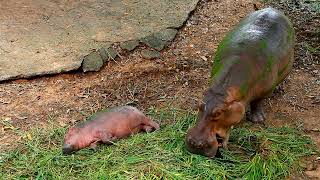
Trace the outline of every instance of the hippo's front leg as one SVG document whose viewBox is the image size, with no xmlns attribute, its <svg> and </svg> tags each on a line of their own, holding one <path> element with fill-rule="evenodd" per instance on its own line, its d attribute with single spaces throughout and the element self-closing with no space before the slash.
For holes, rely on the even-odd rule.
<svg viewBox="0 0 320 180">
<path fill-rule="evenodd" d="M 96 141 L 90 144 L 90 148 L 94 150 L 97 150 L 97 145 L 98 141 Z"/>
<path fill-rule="evenodd" d="M 107 144 L 112 144 L 112 141 L 116 140 L 116 137 L 111 134 L 111 133 L 101 130 L 97 132 L 97 136 L 102 143 Z"/>
<path fill-rule="evenodd" d="M 263 104 L 264 100 L 260 100 L 252 102 L 251 101 L 250 107 L 251 105 L 251 112 L 249 120 L 255 123 L 263 123 L 266 119 L 266 115 L 264 111 L 264 106 Z"/>
<path fill-rule="evenodd" d="M 224 149 L 228 150 L 228 143 L 229 139 L 230 133 L 231 132 L 227 133 L 225 138 L 222 144 L 222 146 Z"/>
</svg>

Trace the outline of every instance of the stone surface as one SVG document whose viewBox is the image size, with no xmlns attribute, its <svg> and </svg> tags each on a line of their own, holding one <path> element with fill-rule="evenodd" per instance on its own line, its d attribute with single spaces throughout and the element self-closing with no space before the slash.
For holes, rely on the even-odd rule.
<svg viewBox="0 0 320 180">
<path fill-rule="evenodd" d="M 134 50 L 139 44 L 139 41 L 137 40 L 130 40 L 132 41 L 128 41 L 120 43 L 120 47 L 125 50 L 130 51 Z"/>
<path fill-rule="evenodd" d="M 82 65 L 82 68 L 84 72 L 93 71 L 99 71 L 102 66 L 103 66 L 103 62 L 102 57 L 101 57 L 99 52 L 93 52 L 88 55 L 84 57 Z"/>
<path fill-rule="evenodd" d="M 154 33 L 154 35 L 155 37 L 164 41 L 172 41 L 175 37 L 178 31 L 175 29 L 167 28 L 169 29 L 165 29 L 161 31 Z"/>
<path fill-rule="evenodd" d="M 175 29 L 167 28 L 169 29 L 165 29 L 152 34 L 151 35 L 141 39 L 141 42 L 148 46 L 149 47 L 156 49 L 156 50 L 160 51 L 165 48 L 166 45 L 168 44 L 173 40 L 177 33 L 177 30 Z"/>
<path fill-rule="evenodd" d="M 107 49 L 110 47 L 103 47 L 98 50 L 103 62 L 104 63 L 105 63 L 109 60 L 109 56 L 107 52 Z"/>
<path fill-rule="evenodd" d="M 99 49 L 105 46 L 109 46 L 115 42 L 121 42 L 141 39 L 161 30 L 169 28 L 177 28 L 183 25 L 189 14 L 195 7 L 199 0 L 157 0 L 153 1 L 145 0 L 134 1 L 120 0 L 84 0 L 78 1 L 56 0 L 9 0 L 5 1 L 1 1 L 0 8 L 0 81 L 24 77 L 29 77 L 38 75 L 58 73 L 78 69 L 81 67 L 84 57 L 94 50 L 98 50 L 102 59 L 104 51 Z"/>
<path fill-rule="evenodd" d="M 166 41 L 164 41 L 155 37 L 154 35 L 151 35 L 146 37 L 142 39 L 141 38 L 141 42 L 148 46 L 149 47 L 153 48 L 160 51 L 161 50 L 165 47 L 166 43 Z"/>
<path fill-rule="evenodd" d="M 147 59 L 153 59 L 159 57 L 160 57 L 161 53 L 160 55 L 160 52 L 153 50 L 142 50 L 141 53 L 142 57 L 146 58 Z"/>
<path fill-rule="evenodd" d="M 116 51 L 111 47 L 110 47 L 104 46 L 106 47 L 103 47 L 99 49 L 99 53 L 102 59 L 103 63 L 105 63 L 112 59 L 115 59 L 117 56 L 118 55 Z"/>
<path fill-rule="evenodd" d="M 111 47 L 109 47 L 106 51 L 108 56 L 108 60 L 113 59 L 115 59 L 117 56 L 117 52 Z"/>
</svg>

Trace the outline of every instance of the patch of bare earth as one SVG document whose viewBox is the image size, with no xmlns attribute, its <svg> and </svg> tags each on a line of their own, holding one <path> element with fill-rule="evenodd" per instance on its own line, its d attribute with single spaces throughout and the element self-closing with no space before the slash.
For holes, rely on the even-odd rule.
<svg viewBox="0 0 320 180">
<path fill-rule="evenodd" d="M 110 62 L 99 72 L 86 74 L 78 72 L 53 76 L 42 77 L 26 80 L 19 80 L 0 84 L 0 115 L 2 120 L 0 126 L 0 152 L 13 147 L 21 135 L 15 133 L 15 127 L 25 131 L 33 127 L 45 127 L 49 120 L 62 126 L 73 124 L 77 121 L 83 120 L 92 113 L 107 107 L 128 104 L 134 105 L 143 110 L 152 106 L 158 107 L 170 105 L 186 109 L 195 109 L 202 98 L 202 94 L 206 88 L 212 64 L 212 60 L 218 44 L 225 34 L 229 30 L 242 18 L 254 10 L 253 1 L 235 0 L 220 0 L 216 1 L 202 1 L 190 18 L 179 32 L 173 43 L 167 48 L 161 52 L 161 58 L 149 60 L 141 58 L 140 51 L 146 47 L 140 47 L 132 53 L 122 53 L 120 58 Z M 295 125 L 301 125 L 305 130 L 315 141 L 320 149 L 320 128 L 319 117 L 320 111 L 319 104 L 320 77 L 296 66 L 290 76 L 283 84 L 284 92 L 277 92 L 268 102 L 267 106 L 269 118 L 267 123 L 278 125 L 288 124 Z M 296 61 L 300 60 L 297 55 Z"/>
</svg>

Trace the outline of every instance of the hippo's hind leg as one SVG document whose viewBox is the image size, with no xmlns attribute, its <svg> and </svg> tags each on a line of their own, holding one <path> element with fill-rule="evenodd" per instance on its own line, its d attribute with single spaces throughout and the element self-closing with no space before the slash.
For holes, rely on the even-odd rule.
<svg viewBox="0 0 320 180">
<path fill-rule="evenodd" d="M 142 127 L 143 131 L 148 132 L 148 133 L 153 131 L 154 129 L 154 128 L 148 125 L 143 125 Z"/>
<path fill-rule="evenodd" d="M 160 128 L 159 124 L 153 121 L 148 118 L 147 121 L 145 121 L 142 125 L 142 130 L 146 132 L 152 132 L 152 131 L 160 129 Z"/>
<path fill-rule="evenodd" d="M 249 118 L 249 120 L 255 123 L 263 123 L 266 119 L 266 115 L 264 111 L 264 99 L 260 100 L 259 100 L 251 102 L 250 107 L 251 105 L 251 112 Z"/>
</svg>

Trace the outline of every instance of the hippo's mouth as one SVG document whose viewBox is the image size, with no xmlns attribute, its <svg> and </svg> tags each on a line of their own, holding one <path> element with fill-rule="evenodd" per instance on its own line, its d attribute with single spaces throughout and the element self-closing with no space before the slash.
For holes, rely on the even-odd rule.
<svg viewBox="0 0 320 180">
<path fill-rule="evenodd" d="M 218 144 L 219 149 L 221 147 L 223 147 L 223 143 L 224 141 L 222 137 L 217 134 L 216 133 L 216 137 Z"/>
</svg>

